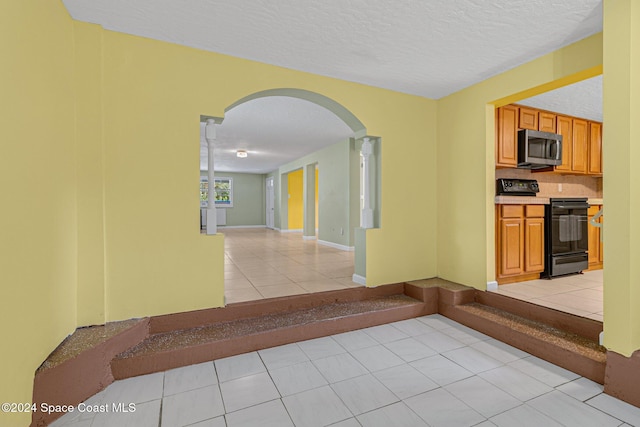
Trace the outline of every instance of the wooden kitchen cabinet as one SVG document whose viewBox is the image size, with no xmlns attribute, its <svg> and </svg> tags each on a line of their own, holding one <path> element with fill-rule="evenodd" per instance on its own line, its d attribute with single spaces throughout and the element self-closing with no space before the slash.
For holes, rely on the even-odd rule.
<svg viewBox="0 0 640 427">
<path fill-rule="evenodd" d="M 555 167 L 556 171 L 570 172 L 572 163 L 573 131 L 573 121 L 571 117 L 563 116 L 557 116 L 556 123 L 557 121 L 557 133 L 563 136 L 562 149 L 562 164 Z"/>
<path fill-rule="evenodd" d="M 524 267 L 524 273 L 538 273 L 544 271 L 544 205 L 527 205 L 525 208 L 525 235 L 524 240 L 525 244 L 524 253 L 525 260 Z"/>
<path fill-rule="evenodd" d="M 556 133 L 556 127 L 557 129 L 556 120 L 556 115 L 551 113 L 540 111 L 538 114 L 538 130 L 545 132 Z"/>
<path fill-rule="evenodd" d="M 589 135 L 588 158 L 588 174 L 595 175 L 602 175 L 602 124 L 597 122 L 589 122 Z"/>
<path fill-rule="evenodd" d="M 591 221 L 594 216 L 602 207 L 602 205 L 592 205 L 588 210 L 589 225 L 588 226 L 588 256 L 589 270 L 601 269 L 603 265 L 603 256 L 601 234 L 601 228 L 591 225 Z M 601 216 L 597 222 L 602 223 L 603 217 Z"/>
<path fill-rule="evenodd" d="M 519 108 L 515 106 L 509 105 L 497 109 L 497 143 L 496 166 L 501 167 L 517 167 L 517 140 L 518 120 Z"/>
<path fill-rule="evenodd" d="M 539 277 L 539 273 L 544 270 L 544 205 L 497 205 L 497 230 L 498 234 L 497 243 L 497 281 L 501 284 L 534 279 Z"/>
<path fill-rule="evenodd" d="M 500 215 L 499 222 L 499 240 L 500 256 L 499 254 L 500 265 L 499 272 L 500 276 L 506 276 L 522 274 L 524 270 L 524 225 L 523 221 L 524 213 L 524 207 L 520 205 L 501 205 L 499 208 Z"/>
<path fill-rule="evenodd" d="M 519 110 L 519 128 L 524 129 L 538 130 L 538 110 L 530 108 L 520 107 Z"/>
<path fill-rule="evenodd" d="M 572 146 L 572 165 L 571 172 L 586 174 L 588 169 L 588 155 L 589 141 L 588 143 L 589 131 L 588 123 L 586 120 L 578 119 L 573 119 Z"/>
<path fill-rule="evenodd" d="M 602 123 L 590 121 L 574 117 L 559 115 L 554 113 L 516 105 L 508 105 L 496 109 L 496 167 L 506 167 L 513 168 L 517 167 L 517 161 L 518 143 L 517 138 L 519 129 L 529 129 L 561 134 L 563 138 L 562 149 L 562 165 L 555 166 L 554 170 L 559 173 L 570 174 L 584 174 L 598 176 L 602 176 Z"/>
</svg>

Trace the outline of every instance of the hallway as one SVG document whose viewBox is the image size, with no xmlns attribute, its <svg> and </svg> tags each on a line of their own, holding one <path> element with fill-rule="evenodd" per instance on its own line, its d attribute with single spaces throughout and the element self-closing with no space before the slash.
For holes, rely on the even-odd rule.
<svg viewBox="0 0 640 427">
<path fill-rule="evenodd" d="M 227 304 L 269 298 L 342 289 L 361 286 L 351 281 L 354 270 L 354 252 L 341 250 L 319 244 L 314 240 L 303 240 L 301 232 L 281 232 L 265 228 L 222 228 L 218 230 L 225 235 L 225 295 Z"/>
</svg>

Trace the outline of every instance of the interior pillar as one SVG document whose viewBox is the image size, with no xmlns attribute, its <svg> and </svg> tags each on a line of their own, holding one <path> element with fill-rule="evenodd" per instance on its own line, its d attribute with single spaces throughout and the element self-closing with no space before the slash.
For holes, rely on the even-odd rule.
<svg viewBox="0 0 640 427">
<path fill-rule="evenodd" d="M 364 137 L 361 151 L 363 158 L 363 200 L 364 204 L 361 215 L 361 228 L 373 228 L 373 210 L 371 206 L 371 169 L 370 164 L 373 151 L 373 147 L 369 137 Z"/>
<path fill-rule="evenodd" d="M 215 235 L 217 232 L 217 217 L 215 205 L 215 191 L 214 168 L 214 143 L 216 139 L 216 129 L 215 120 L 209 117 L 205 129 L 205 137 L 207 142 L 208 160 L 208 191 L 207 196 L 208 202 L 206 210 L 207 214 L 206 235 Z"/>
<path fill-rule="evenodd" d="M 316 239 L 315 218 L 315 175 L 316 163 L 304 166 L 303 177 L 303 239 Z"/>
<path fill-rule="evenodd" d="M 640 266 L 637 261 L 640 255 L 640 169 L 637 165 L 640 161 L 640 124 L 637 119 L 640 115 L 640 4 L 635 0 L 605 0 L 603 7 L 603 83 L 604 91 L 603 114 L 605 123 L 603 127 L 603 160 L 606 177 L 603 181 L 606 212 L 604 226 L 607 230 L 603 233 L 606 264 L 604 271 L 604 345 L 609 349 L 604 391 L 640 407 L 640 391 L 637 386 L 640 369 L 640 306 Z"/>
</svg>

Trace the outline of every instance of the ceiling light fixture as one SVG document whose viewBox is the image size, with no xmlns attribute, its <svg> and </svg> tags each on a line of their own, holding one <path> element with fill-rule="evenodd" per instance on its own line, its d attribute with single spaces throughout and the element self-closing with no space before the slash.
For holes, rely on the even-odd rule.
<svg viewBox="0 0 640 427">
<path fill-rule="evenodd" d="M 245 150 L 237 150 L 236 155 L 237 153 L 237 157 L 242 158 L 246 158 L 248 155 L 247 151 Z"/>
</svg>

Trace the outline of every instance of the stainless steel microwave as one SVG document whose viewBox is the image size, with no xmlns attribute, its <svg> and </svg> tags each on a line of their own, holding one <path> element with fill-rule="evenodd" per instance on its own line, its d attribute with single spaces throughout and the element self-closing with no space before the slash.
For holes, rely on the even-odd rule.
<svg viewBox="0 0 640 427">
<path fill-rule="evenodd" d="M 535 169 L 548 168 L 555 165 L 560 165 L 562 162 L 562 136 L 554 133 L 544 132 L 525 129 L 518 131 L 518 168 Z"/>
</svg>

